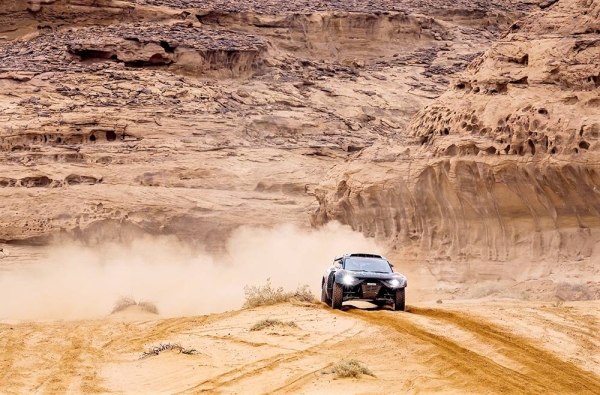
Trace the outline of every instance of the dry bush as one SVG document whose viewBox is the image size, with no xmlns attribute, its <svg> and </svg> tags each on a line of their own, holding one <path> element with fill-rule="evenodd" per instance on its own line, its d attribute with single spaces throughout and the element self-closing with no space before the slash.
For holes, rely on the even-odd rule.
<svg viewBox="0 0 600 395">
<path fill-rule="evenodd" d="M 115 303 L 113 308 L 111 312 L 111 314 L 121 311 L 131 306 L 133 306 L 137 304 L 137 302 L 131 297 L 120 297 Z"/>
<path fill-rule="evenodd" d="M 153 314 L 159 314 L 158 308 L 157 307 L 153 302 L 145 301 L 140 301 L 139 303 L 138 301 L 138 306 L 140 306 L 142 310 L 146 311 Z"/>
<path fill-rule="evenodd" d="M 110 314 L 113 314 L 126 309 L 127 307 L 138 305 L 143 310 L 153 314 L 159 314 L 158 308 L 154 303 L 147 301 L 142 301 L 138 302 L 132 297 L 122 297 L 118 299 L 115 303 L 113 308 Z"/>
<path fill-rule="evenodd" d="M 286 292 L 282 287 L 274 288 L 271 284 L 270 279 L 267 279 L 266 285 L 260 286 L 245 286 L 244 288 L 246 300 L 242 308 L 251 308 L 259 306 L 271 305 L 284 302 L 288 302 L 295 300 L 306 302 L 312 302 L 316 299 L 310 290 L 308 285 L 299 286 L 294 292 Z"/>
<path fill-rule="evenodd" d="M 517 290 L 507 289 L 503 291 L 497 296 L 514 299 L 521 300 L 530 300 L 532 296 L 532 295 L 529 291 L 525 290 Z"/>
<path fill-rule="evenodd" d="M 564 303 L 564 301 L 562 300 L 557 300 L 551 304 L 553 305 L 551 306 L 556 307 L 561 307 Z"/>
<path fill-rule="evenodd" d="M 333 372 L 340 378 L 353 377 L 358 377 L 362 374 L 374 377 L 376 376 L 365 365 L 358 361 L 353 359 L 348 360 L 342 360 L 336 364 L 333 368 Z"/>
<path fill-rule="evenodd" d="M 250 329 L 250 331 L 259 331 L 270 327 L 279 326 L 285 326 L 293 328 L 298 328 L 297 324 L 294 321 L 284 322 L 278 319 L 273 319 L 267 318 L 269 319 L 264 319 L 260 321 L 253 325 Z"/>
<path fill-rule="evenodd" d="M 147 351 L 143 352 L 139 359 L 141 359 L 153 356 L 159 355 L 162 351 L 176 350 L 184 354 L 189 355 L 198 354 L 197 350 L 191 348 L 187 349 L 183 348 L 180 344 L 174 343 L 168 343 L 162 344 L 162 343 L 157 346 L 151 348 Z"/>
<path fill-rule="evenodd" d="M 290 299 L 302 302 L 308 302 L 312 303 L 316 300 L 314 295 L 310 290 L 310 289 L 309 285 L 305 284 L 297 288 L 295 292 L 294 291 Z"/>
<path fill-rule="evenodd" d="M 575 283 L 561 282 L 557 284 L 555 295 L 556 299 L 564 301 L 590 300 L 593 299 L 591 292 L 587 285 L 580 283 Z"/>
</svg>

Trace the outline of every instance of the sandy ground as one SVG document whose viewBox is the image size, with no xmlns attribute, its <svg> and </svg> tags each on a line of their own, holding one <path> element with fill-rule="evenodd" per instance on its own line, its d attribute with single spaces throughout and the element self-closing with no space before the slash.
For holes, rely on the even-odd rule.
<svg viewBox="0 0 600 395">
<path fill-rule="evenodd" d="M 4 321 L 0 326 L 0 394 L 38 393 L 42 394 L 87 393 L 142 394 L 187 394 L 206 393 L 239 394 L 278 393 L 317 394 L 332 393 L 384 393 L 529 394 L 569 393 L 600 394 L 600 302 L 569 302 L 559 306 L 549 303 L 496 300 L 413 304 L 406 313 L 345 305 L 342 311 L 335 312 L 321 304 L 284 304 L 203 316 L 163 319 L 133 308 L 108 317 L 78 321 L 14 322 Z M 370 368 L 376 377 L 338 379 L 330 370 L 336 362 L 348 358 L 357 359 Z M 195 356 L 169 351 L 141 359 L 141 353 L 154 346 L 170 342 L 198 350 Z M 259 331 L 249 331 L 253 324 L 267 317 L 296 322 L 299 328 L 275 327 Z"/>
</svg>

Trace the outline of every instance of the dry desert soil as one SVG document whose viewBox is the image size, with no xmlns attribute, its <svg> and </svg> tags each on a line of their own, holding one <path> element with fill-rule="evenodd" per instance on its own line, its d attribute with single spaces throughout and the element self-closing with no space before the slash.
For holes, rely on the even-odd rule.
<svg viewBox="0 0 600 395">
<path fill-rule="evenodd" d="M 286 394 L 600 394 L 600 0 L 0 0 L 0 394 Z M 340 311 L 307 298 L 243 308 L 249 285 L 320 295 L 321 277 L 335 256 L 353 252 L 382 253 L 408 278 L 407 311 L 401 313 L 362 302 L 346 303 Z M 341 378 L 337 365 L 352 359 L 373 373 Z M 129 297 L 141 302 L 113 311 L 116 302 Z M 265 319 L 274 324 L 258 330 L 250 330 Z"/>
<path fill-rule="evenodd" d="M 423 303 L 403 313 L 368 309 L 368 304 L 345 306 L 341 312 L 333 312 L 322 304 L 288 303 L 202 316 L 161 319 L 134 306 L 106 318 L 60 322 L 25 322 L 1 324 L 0 388 L 2 393 L 36 393 L 197 394 L 201 393 L 240 394 L 294 393 L 303 394 L 381 394 L 385 393 L 524 394 L 556 393 L 597 394 L 600 387 L 600 346 L 598 302 L 573 302 L 557 307 L 551 304 L 502 301 L 457 302 L 440 305 Z M 341 359 L 357 359 L 367 366 L 375 376 L 364 375 L 357 378 L 337 378 L 332 369 Z M 190 355 L 173 350 L 141 358 L 143 352 L 170 342 L 198 352 Z M 293 321 L 298 327 L 275 326 L 259 331 L 249 331 L 253 325 L 263 319 L 278 319 L 284 322 Z"/>
</svg>

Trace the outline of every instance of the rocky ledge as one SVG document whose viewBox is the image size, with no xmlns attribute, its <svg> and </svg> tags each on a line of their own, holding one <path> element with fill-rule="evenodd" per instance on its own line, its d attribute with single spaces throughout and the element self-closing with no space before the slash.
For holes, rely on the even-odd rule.
<svg viewBox="0 0 600 395">
<path fill-rule="evenodd" d="M 563 1 L 545 5 L 543 10 L 514 23 L 507 34 L 480 57 L 474 60 L 445 95 L 419 112 L 408 127 L 406 140 L 401 144 L 375 146 L 366 150 L 354 162 L 332 173 L 331 180 L 318 190 L 320 209 L 314 217 L 316 223 L 336 219 L 370 235 L 386 238 L 405 256 L 417 256 L 428 261 L 428 268 L 439 280 L 529 279 L 561 272 L 558 268 L 567 269 L 575 277 L 594 279 L 599 273 L 593 262 L 600 252 L 597 247 L 600 237 L 600 163 L 599 156 L 600 114 L 597 110 L 600 102 L 598 18 L 600 7 L 599 1 Z"/>
<path fill-rule="evenodd" d="M 397 154 L 419 160 L 406 129 L 413 115 L 439 97 L 471 60 L 483 52 L 509 27 L 535 5 L 520 2 L 376 1 L 336 2 L 170 2 L 58 0 L 38 2 L 4 1 L 0 13 L 0 74 L 0 172 L 0 193 L 4 206 L 0 238 L 8 243 L 43 244 L 55 237 L 68 237 L 89 242 L 129 239 L 139 234 L 171 235 L 191 243 L 220 249 L 232 230 L 242 225 L 265 226 L 289 222 L 308 229 L 311 215 L 317 208 L 316 191 L 323 180 L 355 158 L 369 158 L 373 146 L 395 151 L 374 156 L 375 160 L 387 160 Z M 346 220 L 367 234 L 376 234 L 366 225 Z M 375 184 L 387 170 L 370 179 Z"/>
<path fill-rule="evenodd" d="M 255 36 L 225 31 L 217 31 L 209 29 L 201 29 L 187 24 L 167 25 L 136 24 L 116 27 L 95 27 L 66 30 L 40 36 L 26 42 L 13 42 L 0 47 L 0 76 L 33 75 L 54 71 L 69 72 L 92 72 L 114 67 L 113 63 L 121 63 L 129 67 L 168 66 L 172 70 L 177 70 L 199 75 L 206 75 L 213 71 L 229 71 L 232 77 L 249 76 L 257 67 L 261 54 L 265 49 L 265 42 Z"/>
</svg>

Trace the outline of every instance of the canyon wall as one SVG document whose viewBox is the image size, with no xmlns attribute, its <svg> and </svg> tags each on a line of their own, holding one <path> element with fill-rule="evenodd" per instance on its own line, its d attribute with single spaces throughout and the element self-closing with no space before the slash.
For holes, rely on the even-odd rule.
<svg viewBox="0 0 600 395">
<path fill-rule="evenodd" d="M 600 131 L 599 93 L 600 55 L 599 21 L 600 1 L 562 0 L 544 4 L 543 9 L 514 23 L 507 34 L 471 63 L 443 96 L 416 114 L 398 144 L 378 144 L 366 150 L 347 166 L 338 166 L 317 192 L 321 207 L 312 219 L 316 224 L 335 219 L 371 235 L 387 239 L 402 254 L 426 261 L 430 271 L 440 280 L 509 279 L 522 280 L 547 276 L 559 278 L 596 278 L 599 270 L 594 262 L 600 252 L 596 244 L 600 241 L 600 156 L 598 138 Z"/>
<path fill-rule="evenodd" d="M 110 240 L 127 241 L 141 234 L 170 235 L 192 244 L 219 249 L 232 231 L 241 225 L 268 226 L 288 222 L 309 229 L 311 215 L 318 207 L 314 192 L 330 171 L 379 142 L 401 143 L 409 119 L 453 84 L 456 73 L 491 45 L 514 21 L 538 6 L 514 1 L 325 1 L 293 2 L 157 0 L 79 0 L 1 1 L 0 6 L 0 137 L 0 242 L 25 246 L 46 244 L 57 237 L 79 240 L 89 244 Z"/>
</svg>

